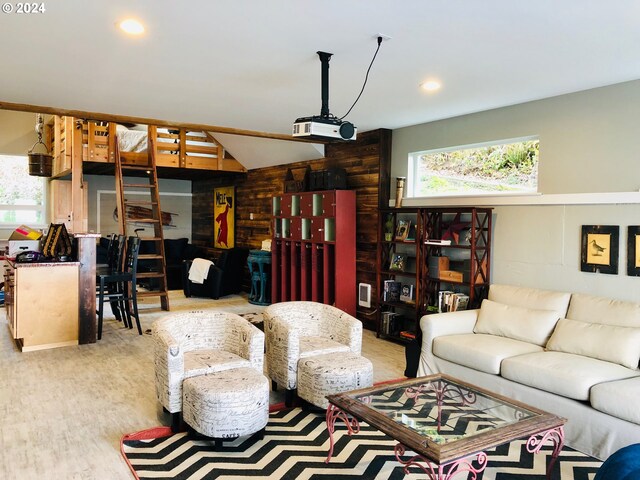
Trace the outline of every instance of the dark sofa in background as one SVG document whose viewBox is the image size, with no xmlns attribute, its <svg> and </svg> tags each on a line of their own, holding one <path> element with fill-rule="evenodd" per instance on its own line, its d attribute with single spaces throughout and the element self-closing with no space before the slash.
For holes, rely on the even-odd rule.
<svg viewBox="0 0 640 480">
<path fill-rule="evenodd" d="M 182 277 L 182 264 L 184 260 L 191 260 L 205 255 L 205 251 L 202 249 L 189 243 L 188 238 L 180 238 L 178 239 L 164 239 L 164 245 L 166 265 L 167 288 L 170 290 L 178 290 L 183 288 Z M 139 255 L 156 253 L 156 246 L 154 241 L 142 241 L 140 248 Z M 145 272 L 154 271 L 156 263 L 152 260 L 148 260 L 140 259 L 138 262 L 138 272 Z M 152 280 L 147 288 L 152 289 L 157 288 L 157 280 Z"/>
<path fill-rule="evenodd" d="M 210 266 L 208 275 L 203 284 L 197 284 L 188 280 L 189 271 L 192 261 L 190 260 L 185 260 L 182 265 L 183 285 L 184 295 L 187 297 L 195 296 L 216 299 L 220 297 L 240 292 L 242 288 L 242 281 L 247 264 L 249 249 L 236 247 L 228 250 L 223 250 L 214 265 Z"/>
<path fill-rule="evenodd" d="M 181 238 L 177 239 L 164 239 L 164 243 L 166 266 L 167 288 L 170 290 L 178 290 L 183 288 L 182 279 L 182 262 L 185 260 L 191 260 L 197 257 L 202 257 L 206 254 L 204 250 L 189 243 L 188 238 Z M 97 258 L 96 263 L 99 265 L 107 263 L 107 250 L 109 239 L 104 237 L 100 239 L 97 248 Z M 157 263 L 153 260 L 138 259 L 138 272 L 147 272 L 154 271 Z M 139 255 L 156 253 L 155 241 L 143 241 L 140 246 Z M 156 279 L 146 279 L 138 283 L 142 283 L 148 289 L 158 289 L 158 283 Z"/>
</svg>

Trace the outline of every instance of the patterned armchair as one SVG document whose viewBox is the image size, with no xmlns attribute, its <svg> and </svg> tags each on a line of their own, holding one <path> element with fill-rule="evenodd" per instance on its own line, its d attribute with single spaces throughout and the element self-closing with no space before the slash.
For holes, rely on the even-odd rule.
<svg viewBox="0 0 640 480">
<path fill-rule="evenodd" d="M 252 367 L 262 374 L 264 357 L 264 333 L 245 319 L 236 314 L 216 311 L 192 311 L 192 312 L 169 315 L 158 320 L 153 324 L 155 379 L 156 394 L 159 401 L 168 412 L 175 414 L 182 410 L 182 382 L 189 377 L 243 367 Z"/>
<path fill-rule="evenodd" d="M 293 393 L 297 386 L 297 375 L 298 363 L 300 359 L 316 355 L 338 352 L 352 352 L 360 355 L 362 340 L 362 323 L 350 315 L 332 306 L 314 302 L 302 301 L 281 302 L 268 306 L 263 312 L 265 331 L 267 371 L 275 390 L 276 384 L 287 389 L 286 403 L 289 407 L 293 399 Z"/>
</svg>

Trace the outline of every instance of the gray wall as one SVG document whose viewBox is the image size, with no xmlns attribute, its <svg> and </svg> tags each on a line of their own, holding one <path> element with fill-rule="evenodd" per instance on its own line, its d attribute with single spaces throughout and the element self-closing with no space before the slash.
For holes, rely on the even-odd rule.
<svg viewBox="0 0 640 480">
<path fill-rule="evenodd" d="M 415 151 L 533 135 L 539 135 L 540 141 L 539 191 L 544 194 L 613 192 L 637 192 L 640 188 L 640 162 L 638 150 L 640 135 L 640 80 L 625 83 L 400 129 L 393 131 L 392 177 L 406 175 L 408 154 Z M 492 282 L 587 293 L 640 302 L 640 277 L 626 276 L 627 225 L 640 225 L 640 204 L 599 204 L 594 194 L 593 204 L 573 205 L 570 196 L 558 205 L 536 205 L 539 197 L 532 197 L 529 205 L 497 206 L 494 211 L 494 244 L 492 264 Z M 620 225 L 619 274 L 613 275 L 580 272 L 580 257 L 581 225 Z M 418 203 L 430 205 L 425 198 Z"/>
<path fill-rule="evenodd" d="M 638 191 L 640 187 L 640 165 L 638 152 L 640 144 L 640 80 L 468 115 L 399 129 L 393 131 L 392 176 L 406 176 L 408 153 L 423 150 L 527 136 L 538 135 L 540 140 L 539 192 L 547 194 L 556 193 Z"/>
</svg>

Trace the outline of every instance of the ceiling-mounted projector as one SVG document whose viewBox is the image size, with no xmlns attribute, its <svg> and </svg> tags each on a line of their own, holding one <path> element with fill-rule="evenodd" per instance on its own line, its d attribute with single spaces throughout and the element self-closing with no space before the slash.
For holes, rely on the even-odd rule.
<svg viewBox="0 0 640 480">
<path fill-rule="evenodd" d="M 341 121 L 336 118 L 324 118 L 321 116 L 314 116 L 310 117 L 304 117 L 296 119 L 293 128 L 293 137 L 305 137 L 322 139 L 326 138 L 348 140 L 355 140 L 357 131 L 356 127 L 352 123 L 345 121 Z"/>
<path fill-rule="evenodd" d="M 329 110 L 329 60 L 333 54 L 317 51 L 321 62 L 321 71 L 322 75 L 321 88 L 322 105 L 320 115 L 314 116 L 303 117 L 296 119 L 293 125 L 293 136 L 324 140 L 329 139 L 356 140 L 357 128 L 351 123 L 340 119 L 331 114 Z"/>
</svg>

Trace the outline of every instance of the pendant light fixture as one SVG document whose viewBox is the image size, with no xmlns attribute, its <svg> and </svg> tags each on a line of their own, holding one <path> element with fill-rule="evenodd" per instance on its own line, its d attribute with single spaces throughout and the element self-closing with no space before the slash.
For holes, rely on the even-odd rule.
<svg viewBox="0 0 640 480">
<path fill-rule="evenodd" d="M 42 114 L 37 114 L 35 128 L 38 139 L 36 143 L 31 148 L 28 153 L 29 161 L 29 175 L 35 176 L 50 177 L 52 176 L 52 171 L 53 157 L 42 140 L 42 136 L 44 131 L 44 119 Z M 34 151 L 39 144 L 45 149 L 46 153 L 37 153 Z"/>
</svg>

